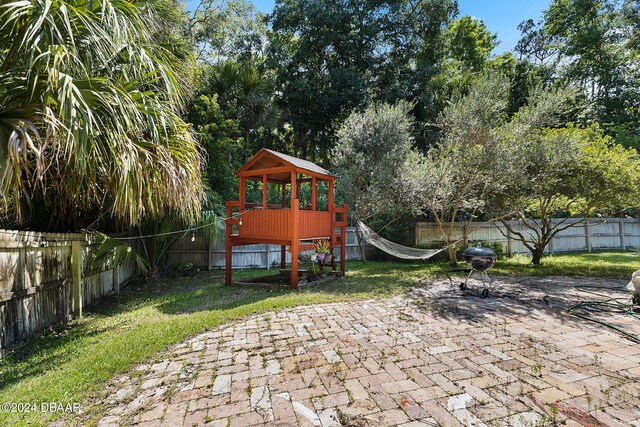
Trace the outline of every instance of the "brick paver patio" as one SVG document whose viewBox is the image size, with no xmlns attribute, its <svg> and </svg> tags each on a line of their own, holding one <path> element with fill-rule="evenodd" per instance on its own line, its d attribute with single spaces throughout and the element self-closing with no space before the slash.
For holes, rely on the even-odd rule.
<svg viewBox="0 0 640 427">
<path fill-rule="evenodd" d="M 478 287 L 463 292 L 445 280 L 416 289 L 403 296 L 389 299 L 338 303 L 303 307 L 263 314 L 201 334 L 168 350 L 156 362 L 138 366 L 134 374 L 114 379 L 106 392 L 107 411 L 98 426 L 134 425 L 143 426 L 238 426 L 261 425 L 286 426 L 437 426 L 540 426 L 544 425 L 589 426 L 640 426 L 640 346 L 604 327 L 565 314 L 569 304 L 601 295 L 628 296 L 623 290 L 575 289 L 574 285 L 621 287 L 621 281 L 557 278 L 499 278 L 491 298 L 480 298 Z M 615 318 L 618 324 L 639 332 L 633 320 Z"/>
</svg>

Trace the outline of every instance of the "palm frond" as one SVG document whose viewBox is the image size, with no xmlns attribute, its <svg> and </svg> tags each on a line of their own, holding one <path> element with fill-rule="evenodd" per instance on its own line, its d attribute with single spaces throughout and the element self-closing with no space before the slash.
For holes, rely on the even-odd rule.
<svg viewBox="0 0 640 427">
<path fill-rule="evenodd" d="M 111 262 L 113 266 L 130 263 L 133 260 L 141 272 L 146 275 L 149 270 L 149 266 L 148 262 L 145 258 L 135 247 L 123 240 L 116 239 L 99 232 L 94 232 L 93 237 L 97 243 L 97 248 L 93 255 L 92 262 L 95 266 L 107 262 Z"/>
<path fill-rule="evenodd" d="M 202 150 L 180 114 L 190 91 L 189 54 L 182 50 L 174 52 L 155 37 L 163 24 L 147 1 L 115 0 L 99 0 L 88 2 L 81 0 L 20 0 L 0 5 L 0 45 L 8 47 L 0 55 L 0 160 L 4 171 L 0 178 L 0 191 L 13 197 L 3 199 L 0 213 L 18 220 L 23 214 L 18 206 L 37 192 L 59 216 L 105 210 L 113 217 L 134 226 L 144 218 L 159 218 L 168 211 L 175 212 L 185 221 L 197 221 L 204 197 L 200 174 L 204 163 Z"/>
</svg>

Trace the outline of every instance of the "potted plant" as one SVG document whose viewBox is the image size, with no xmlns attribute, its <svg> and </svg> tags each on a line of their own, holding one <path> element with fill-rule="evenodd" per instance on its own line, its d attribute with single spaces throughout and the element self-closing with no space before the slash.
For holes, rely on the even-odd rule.
<svg viewBox="0 0 640 427">
<path fill-rule="evenodd" d="M 317 259 L 321 262 L 323 262 L 327 254 L 330 254 L 330 245 L 328 240 L 327 239 L 323 239 L 315 242 L 315 251 L 317 255 Z"/>
</svg>

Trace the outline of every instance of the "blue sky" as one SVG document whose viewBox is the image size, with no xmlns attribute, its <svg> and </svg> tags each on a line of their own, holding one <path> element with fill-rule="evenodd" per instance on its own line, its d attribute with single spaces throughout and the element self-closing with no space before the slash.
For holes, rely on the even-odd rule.
<svg viewBox="0 0 640 427">
<path fill-rule="evenodd" d="M 494 53 L 499 54 L 512 49 L 518 41 L 520 35 L 517 29 L 517 25 L 524 20 L 530 18 L 537 20 L 541 17 L 541 12 L 549 6 L 549 0 L 459 0 L 460 16 L 469 15 L 483 20 L 490 31 L 498 33 L 498 38 L 501 42 L 499 46 L 495 49 Z M 258 10 L 267 13 L 273 9 L 274 4 L 274 0 L 253 0 Z M 187 0 L 190 6 L 195 3 L 197 4 L 197 0 Z"/>
<path fill-rule="evenodd" d="M 498 32 L 498 39 L 502 42 L 493 52 L 499 54 L 511 50 L 516 44 L 520 37 L 520 33 L 517 29 L 518 24 L 527 19 L 532 18 L 537 21 L 541 17 L 542 13 L 549 5 L 549 0 L 459 0 L 460 16 L 469 15 L 483 20 L 491 32 Z M 273 2 L 266 0 L 262 0 L 255 3 L 270 3 L 272 8 Z"/>
</svg>

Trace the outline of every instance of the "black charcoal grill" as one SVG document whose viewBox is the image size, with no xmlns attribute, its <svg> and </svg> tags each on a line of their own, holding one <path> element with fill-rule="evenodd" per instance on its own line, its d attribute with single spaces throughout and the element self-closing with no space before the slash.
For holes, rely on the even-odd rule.
<svg viewBox="0 0 640 427">
<path fill-rule="evenodd" d="M 492 280 L 488 275 L 487 270 L 493 267 L 497 258 L 496 254 L 492 249 L 483 247 L 479 243 L 477 247 L 469 247 L 464 251 L 463 256 L 465 261 L 471 270 L 465 281 L 460 284 L 460 289 L 463 290 L 467 288 L 467 282 L 475 272 L 480 274 L 483 285 L 482 296 L 487 297 L 492 289 Z M 490 287 L 487 288 L 487 282 Z"/>
</svg>

